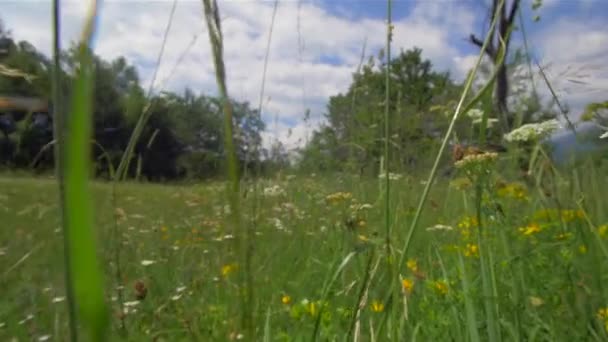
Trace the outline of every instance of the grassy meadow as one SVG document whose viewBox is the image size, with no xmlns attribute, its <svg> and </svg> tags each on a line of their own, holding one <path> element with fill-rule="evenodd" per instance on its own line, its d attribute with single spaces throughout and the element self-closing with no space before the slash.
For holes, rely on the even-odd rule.
<svg viewBox="0 0 608 342">
<path fill-rule="evenodd" d="M 482 201 L 482 225 L 478 220 L 472 199 L 473 186 L 465 177 L 436 181 L 403 268 L 397 269 L 386 253 L 384 235 L 384 210 L 379 181 L 348 176 L 285 176 L 257 182 L 258 188 L 243 183 L 242 202 L 243 224 L 253 231 L 250 274 L 253 280 L 253 315 L 256 337 L 249 340 L 286 341 L 312 340 L 314 332 L 320 340 L 386 340 L 396 331 L 400 340 L 486 340 L 487 323 L 493 324 L 504 341 L 606 340 L 608 320 L 605 288 L 608 228 L 608 209 L 602 195 L 608 190 L 605 180 L 593 175 L 574 174 L 555 182 L 555 188 L 546 194 L 520 181 L 507 181 L 494 171 Z M 240 303 L 236 288 L 241 266 L 231 247 L 235 238 L 224 224 L 228 216 L 223 183 L 169 186 L 129 183 L 92 183 L 99 258 L 105 281 L 105 297 L 111 310 L 111 339 L 171 341 L 188 340 L 237 340 L 245 337 L 238 329 Z M 0 181 L 2 298 L 0 308 L 0 340 L 62 340 L 68 333 L 63 272 L 63 254 L 55 180 L 4 176 Z M 394 254 L 398 256 L 424 182 L 414 178 L 394 176 L 391 182 L 390 209 Z M 398 273 L 401 289 L 399 296 L 387 297 L 393 271 Z M 494 322 L 487 320 L 483 288 L 489 285 Z M 487 269 L 481 270 L 480 254 L 486 258 Z M 489 284 L 483 284 L 482 272 L 489 272 Z"/>
<path fill-rule="evenodd" d="M 599 154 L 564 167 L 555 165 L 545 142 L 565 121 L 576 130 L 561 107 L 546 121 L 534 113 L 508 113 L 506 105 L 506 56 L 520 1 L 513 1 L 507 19 L 504 0 L 495 0 L 484 39 L 470 38 L 479 48 L 478 60 L 462 85 L 445 88 L 418 112 L 437 121 L 408 122 L 416 98 L 407 81 L 394 89 L 393 66 L 430 67 L 418 61 L 420 52 L 401 53 L 396 65 L 390 64 L 393 31 L 391 1 L 387 1 L 386 44 L 378 59 L 388 61 L 381 69 L 361 65 L 353 78 L 375 88 L 340 97 L 336 113 L 351 113 L 360 106 L 363 117 L 346 117 L 339 125 L 358 130 L 347 140 L 327 127 L 314 137 L 307 164 L 318 168 L 318 174 L 290 165 L 288 160 L 262 174 L 262 157 L 250 166 L 250 152 L 259 154 L 258 147 L 243 149 L 239 140 L 238 108 L 229 98 L 220 12 L 216 0 L 201 1 L 218 91 L 213 122 L 221 133 L 212 136 L 217 181 L 186 182 L 187 178 L 159 184 L 131 181 L 139 178 L 144 157 L 160 130 L 153 130 L 144 150 L 138 145 L 153 114 L 154 96 L 155 71 L 147 94 L 140 88 L 132 129 L 120 150 L 109 153 L 94 140 L 101 152 L 95 163 L 106 159 L 108 182 L 91 177 L 94 166 L 89 147 L 95 132 L 95 106 L 107 100 L 95 101 L 97 65 L 91 46 L 98 17 L 97 1 L 91 3 L 79 41 L 74 47 L 71 75 L 62 75 L 58 1 L 53 1 L 53 62 L 48 69 L 55 111 L 53 139 L 55 176 L 0 173 L 0 341 L 464 341 L 608 341 L 608 200 L 608 166 Z M 472 86 L 485 53 L 491 59 L 493 69 L 480 89 Z M 509 148 L 493 151 L 489 142 L 505 141 Z M 261 117 L 265 86 L 262 82 L 259 108 L 254 114 Z M 167 38 L 165 33 L 155 68 L 160 64 Z M 402 91 L 414 101 L 401 107 Z M 170 162 L 158 156 L 156 168 Z M 63 82 L 71 86 L 67 102 Z M 171 27 L 176 0 L 165 32 Z M 447 76 L 426 75 L 447 82 Z M 400 124 L 399 134 L 390 131 Z"/>
</svg>

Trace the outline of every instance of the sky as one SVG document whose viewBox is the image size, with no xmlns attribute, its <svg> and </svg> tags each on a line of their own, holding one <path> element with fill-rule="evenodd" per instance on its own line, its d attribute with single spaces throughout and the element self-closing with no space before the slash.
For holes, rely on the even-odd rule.
<svg viewBox="0 0 608 342">
<path fill-rule="evenodd" d="M 266 146 L 278 138 L 290 149 L 303 145 L 314 128 L 321 124 L 329 97 L 346 91 L 358 66 L 363 47 L 367 56 L 376 54 L 384 46 L 386 31 L 386 0 L 283 0 L 278 3 L 268 56 L 262 115 L 268 127 L 262 137 Z M 607 100 L 608 94 L 608 0 L 544 0 L 541 9 L 535 12 L 531 11 L 532 0 L 522 0 L 522 17 L 529 47 L 534 57 L 544 68 L 561 101 L 570 105 L 572 115 L 577 116 L 589 101 Z M 393 51 L 418 47 L 439 71 L 450 71 L 454 80 L 461 81 L 476 60 L 478 51 L 466 38 L 472 33 L 483 37 L 489 0 L 393 0 L 393 18 L 394 26 Z M 171 15 L 174 0 L 106 0 L 101 3 L 94 47 L 96 54 L 108 60 L 123 56 L 136 66 L 146 89 L 151 82 L 163 37 Z M 237 0 L 219 0 L 225 42 L 225 56 L 230 96 L 242 101 L 248 101 L 255 109 L 259 104 L 266 51 L 275 1 Z M 217 90 L 201 0 L 177 0 L 175 11 L 164 54 L 154 86 L 155 91 L 168 90 L 181 92 L 187 87 L 199 93 L 215 94 Z M 51 2 L 46 0 L 0 0 L 0 17 L 16 39 L 29 41 L 47 55 L 51 50 Z M 78 37 L 89 2 L 85 0 L 62 0 L 62 44 L 65 48 Z M 523 46 L 522 34 L 520 30 L 514 35 L 513 48 Z M 548 91 L 538 76 L 535 83 L 540 93 L 547 95 Z M 307 124 L 303 120 L 307 108 L 312 116 Z M 540 15 L 540 21 L 533 22 L 534 15 Z"/>
</svg>

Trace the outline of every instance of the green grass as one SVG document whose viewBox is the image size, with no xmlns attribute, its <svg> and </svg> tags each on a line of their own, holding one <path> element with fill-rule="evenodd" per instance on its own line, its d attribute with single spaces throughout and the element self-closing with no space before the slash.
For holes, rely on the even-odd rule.
<svg viewBox="0 0 608 342">
<path fill-rule="evenodd" d="M 254 309 L 256 340 L 310 340 L 318 319 L 320 340 L 342 340 L 353 327 L 353 309 L 363 302 L 359 321 L 359 340 L 385 340 L 392 329 L 381 328 L 383 314 L 372 310 L 374 300 L 384 304 L 383 312 L 391 311 L 382 300 L 392 279 L 384 261 L 366 282 L 370 257 L 385 259 L 383 201 L 378 202 L 377 180 L 363 180 L 342 176 L 328 178 L 297 177 L 289 181 L 260 181 L 263 188 L 278 184 L 285 192 L 277 197 L 260 196 L 251 271 L 255 293 Z M 109 341 L 119 337 L 121 318 L 117 297 L 114 252 L 121 243 L 121 265 L 128 313 L 123 317 L 129 340 L 226 340 L 239 334 L 240 321 L 229 310 L 241 301 L 235 294 L 239 265 L 226 275 L 221 274 L 239 259 L 228 247 L 233 242 L 221 232 L 227 221 L 223 183 L 176 186 L 123 183 L 116 185 L 116 208 L 112 204 L 112 186 L 107 183 L 92 183 L 99 252 L 105 274 L 105 293 L 112 312 Z M 531 188 L 525 201 L 493 195 L 503 205 L 504 219 L 486 205 L 483 213 L 496 220 L 487 219 L 487 249 L 491 249 L 497 297 L 499 332 L 504 340 L 590 340 L 606 338 L 601 321 L 596 318 L 598 310 L 608 305 L 604 288 L 606 261 L 600 247 L 608 235 L 593 235 L 585 219 L 564 210 L 564 228 L 558 217 L 532 219 L 535 212 L 544 207 L 542 200 Z M 0 269 L 4 270 L 0 279 L 4 292 L 0 305 L 0 340 L 30 340 L 49 334 L 60 341 L 68 335 L 66 303 L 53 303 L 53 298 L 64 297 L 63 258 L 55 180 L 12 177 L 0 179 L 0 212 L 2 217 Z M 432 204 L 421 215 L 421 229 L 440 223 L 453 226 L 454 231 L 421 231 L 413 241 L 408 257 L 417 261 L 418 271 L 405 267 L 398 272 L 415 285 L 407 297 L 407 319 L 403 319 L 403 302 L 396 311 L 402 337 L 409 339 L 415 334 L 417 340 L 468 340 L 486 336 L 484 307 L 478 257 L 466 256 L 467 244 L 476 244 L 475 228 L 458 228 L 458 223 L 476 213 L 464 209 L 463 194 L 441 179 L 428 198 Z M 391 183 L 391 212 L 395 223 L 393 237 L 397 244 L 405 240 L 406 229 L 415 212 L 417 197 L 423 187 L 419 180 L 405 178 Z M 607 222 L 606 203 L 589 210 L 587 215 L 596 226 Z M 351 192 L 353 197 L 328 204 L 326 196 L 339 191 Z M 351 220 L 353 203 L 373 203 L 373 208 L 359 211 L 357 220 Z M 535 221 L 542 231 L 524 236 L 519 229 Z M 138 302 L 134 285 L 138 280 L 144 283 L 148 294 Z M 250 195 L 242 201 L 243 213 L 249 213 L 253 202 Z M 591 190 L 591 182 L 581 180 L 582 191 Z M 563 209 L 577 210 L 575 203 L 563 202 Z M 566 198 L 567 184 L 558 184 L 561 192 Z M 119 237 L 113 234 L 117 216 Z M 290 296 L 289 304 L 282 303 L 283 296 Z M 150 266 L 141 265 L 144 260 L 154 261 Z M 560 240 L 563 228 L 569 237 Z M 354 251 L 352 259 L 342 262 Z M 30 313 L 34 317 L 22 323 Z M 448 285 L 445 294 L 441 284 Z M 364 220 L 364 225 L 352 224 Z"/>
</svg>

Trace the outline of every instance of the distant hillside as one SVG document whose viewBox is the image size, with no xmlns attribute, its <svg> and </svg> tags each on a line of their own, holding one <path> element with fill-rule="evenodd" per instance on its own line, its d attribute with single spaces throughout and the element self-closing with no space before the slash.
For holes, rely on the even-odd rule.
<svg viewBox="0 0 608 342">
<path fill-rule="evenodd" d="M 608 141 L 605 139 L 599 139 L 599 137 L 603 132 L 601 129 L 591 123 L 583 123 L 576 127 L 577 137 L 570 130 L 564 130 L 557 133 L 550 139 L 550 144 L 552 145 L 553 149 L 552 155 L 556 162 L 563 164 L 569 161 L 573 158 L 579 158 L 589 153 L 599 152 L 605 150 L 608 154 Z"/>
</svg>

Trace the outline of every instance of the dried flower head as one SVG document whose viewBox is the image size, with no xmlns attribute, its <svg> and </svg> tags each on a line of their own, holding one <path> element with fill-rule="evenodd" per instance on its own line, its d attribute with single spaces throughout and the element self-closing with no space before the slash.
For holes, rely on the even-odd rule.
<svg viewBox="0 0 608 342">
<path fill-rule="evenodd" d="M 142 280 L 139 280 L 135 282 L 134 286 L 134 290 L 135 298 L 138 300 L 142 300 L 146 298 L 148 290 L 145 284 Z"/>
</svg>

